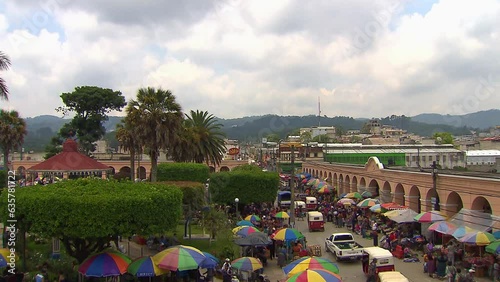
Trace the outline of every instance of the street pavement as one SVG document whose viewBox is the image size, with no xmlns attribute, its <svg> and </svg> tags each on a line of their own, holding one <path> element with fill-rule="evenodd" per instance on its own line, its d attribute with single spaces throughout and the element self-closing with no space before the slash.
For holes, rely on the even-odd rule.
<svg viewBox="0 0 500 282">
<path fill-rule="evenodd" d="M 351 232 L 345 228 L 336 228 L 335 225 L 330 222 L 325 223 L 325 232 L 309 232 L 308 230 L 306 221 L 296 221 L 296 228 L 304 234 L 308 245 L 320 245 L 322 249 L 322 257 L 327 258 L 335 262 L 334 256 L 330 253 L 325 253 L 324 242 L 325 238 L 333 233 L 340 232 Z M 429 277 L 426 273 L 423 272 L 423 260 L 422 253 L 419 251 L 419 258 L 422 262 L 404 262 L 400 259 L 394 258 L 395 264 L 395 269 L 405 275 L 411 282 L 437 282 L 441 280 Z M 353 261 L 351 262 L 336 262 L 340 270 L 340 274 L 344 282 L 366 282 L 366 277 L 362 270 L 361 261 Z M 284 278 L 285 276 L 281 269 L 276 265 L 276 260 L 268 261 L 268 265 L 263 272 L 269 277 L 270 281 L 275 282 Z M 354 234 L 355 240 L 360 244 L 365 247 L 373 246 L 373 240 L 365 239 L 360 236 L 361 235 Z M 484 282 L 491 281 L 489 278 L 476 278 L 476 282 Z"/>
</svg>

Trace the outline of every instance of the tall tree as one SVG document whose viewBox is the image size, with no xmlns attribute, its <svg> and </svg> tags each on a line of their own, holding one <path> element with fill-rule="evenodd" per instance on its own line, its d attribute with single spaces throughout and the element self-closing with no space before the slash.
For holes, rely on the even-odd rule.
<svg viewBox="0 0 500 282">
<path fill-rule="evenodd" d="M 138 131 L 140 127 L 137 124 L 138 121 L 133 119 L 138 117 L 131 115 L 127 115 L 122 121 L 122 123 L 117 125 L 116 136 L 117 140 L 120 142 L 120 146 L 125 150 L 129 152 L 130 156 L 130 162 L 131 172 L 130 179 L 133 180 L 136 178 L 135 172 L 135 161 L 136 155 L 142 153 L 142 144 Z M 139 168 L 139 174 L 137 178 L 141 178 Z"/>
<path fill-rule="evenodd" d="M 25 137 L 27 133 L 25 120 L 20 117 L 18 111 L 7 111 L 0 108 L 0 146 L 2 149 L 4 156 L 4 168 L 6 171 L 9 170 L 8 162 L 9 160 L 10 152 L 14 149 L 22 145 Z"/>
<path fill-rule="evenodd" d="M 0 71 L 3 70 L 8 70 L 11 64 L 9 57 L 2 52 L 0 50 Z M 0 98 L 7 100 L 8 98 L 9 91 L 5 81 L 1 76 L 0 79 Z"/>
<path fill-rule="evenodd" d="M 329 136 L 326 134 L 320 134 L 322 135 L 318 135 L 312 138 L 313 143 L 314 142 L 323 143 L 327 143 L 331 141 Z"/>
<path fill-rule="evenodd" d="M 125 99 L 121 92 L 94 86 L 83 86 L 75 88 L 73 92 L 60 94 L 65 106 L 55 109 L 65 115 L 71 113 L 75 114 L 70 124 L 76 129 L 76 135 L 80 146 L 83 152 L 88 155 L 95 150 L 95 142 L 101 139 L 105 135 L 105 130 L 103 123 L 108 120 L 108 114 L 112 111 L 120 111 L 126 104 Z"/>
<path fill-rule="evenodd" d="M 72 126 L 71 123 L 66 123 L 61 127 L 59 131 L 55 136 L 51 138 L 50 142 L 46 145 L 44 159 L 48 159 L 53 156 L 56 155 L 62 151 L 62 145 L 66 139 L 75 137 L 75 131 Z"/>
<path fill-rule="evenodd" d="M 435 134 L 434 132 L 433 138 L 435 139 L 435 143 L 438 144 L 454 144 L 453 136 L 448 132 L 436 132 Z"/>
<path fill-rule="evenodd" d="M 175 97 L 170 90 L 157 89 L 149 87 L 139 89 L 137 93 L 137 100 L 131 100 L 126 109 L 127 115 L 136 118 L 138 122 L 140 131 L 138 135 L 142 140 L 151 160 L 151 181 L 155 182 L 157 178 L 157 172 L 158 160 L 161 150 L 166 150 L 171 149 L 177 136 L 177 132 L 181 126 L 183 116 L 180 104 L 177 103 Z"/>
<path fill-rule="evenodd" d="M 214 116 L 205 111 L 195 111 L 191 110 L 189 115 L 186 114 L 186 119 L 183 124 L 183 129 L 179 140 L 180 142 L 175 142 L 180 146 L 177 146 L 173 153 L 179 148 L 179 151 L 184 153 L 187 158 L 183 161 L 193 161 L 197 163 L 203 163 L 217 165 L 221 163 L 225 149 L 225 135 L 222 131 L 222 124 L 218 123 Z M 178 147 L 185 147 L 183 149 Z"/>
</svg>

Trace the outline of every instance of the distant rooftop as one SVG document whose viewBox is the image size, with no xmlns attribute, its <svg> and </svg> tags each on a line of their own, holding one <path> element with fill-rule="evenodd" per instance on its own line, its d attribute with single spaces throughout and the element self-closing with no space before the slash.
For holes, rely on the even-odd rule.
<svg viewBox="0 0 500 282">
<path fill-rule="evenodd" d="M 470 150 L 466 152 L 466 156 L 470 157 L 471 156 L 500 156 L 500 150 Z"/>
</svg>

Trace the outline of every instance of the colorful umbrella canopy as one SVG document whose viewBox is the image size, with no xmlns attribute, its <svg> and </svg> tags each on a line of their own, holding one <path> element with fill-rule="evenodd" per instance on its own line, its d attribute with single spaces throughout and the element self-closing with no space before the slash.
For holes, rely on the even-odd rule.
<svg viewBox="0 0 500 282">
<path fill-rule="evenodd" d="M 200 263 L 200 267 L 203 268 L 215 268 L 219 263 L 219 259 L 207 252 L 202 252 L 205 256 L 207 258 Z"/>
<path fill-rule="evenodd" d="M 347 194 L 346 193 L 345 198 L 363 199 L 361 198 L 363 198 L 359 192 L 352 192 Z"/>
<path fill-rule="evenodd" d="M 500 240 L 498 240 L 491 243 L 487 246 L 486 247 L 486 252 L 494 254 L 496 254 L 500 253 Z"/>
<path fill-rule="evenodd" d="M 249 215 L 245 217 L 245 220 L 247 221 L 254 222 L 259 221 L 262 219 L 259 216 L 255 215 Z"/>
<path fill-rule="evenodd" d="M 370 211 L 378 213 L 381 213 L 382 211 L 381 205 L 379 204 L 377 204 L 369 208 L 370 210 Z"/>
<path fill-rule="evenodd" d="M 314 187 L 318 185 L 318 184 L 322 181 L 316 178 L 311 178 L 307 183 L 306 185 L 308 186 L 312 186 Z"/>
<path fill-rule="evenodd" d="M 285 281 L 287 282 L 342 282 L 341 276 L 337 274 L 323 269 L 308 269 L 306 270 L 298 273 L 292 276 Z"/>
<path fill-rule="evenodd" d="M 170 270 L 162 269 L 158 268 L 154 263 L 152 257 L 148 256 L 146 257 L 142 257 L 135 260 L 127 267 L 127 272 L 137 277 L 152 277 L 157 276 L 168 273 L 169 271 Z"/>
<path fill-rule="evenodd" d="M 253 226 L 255 225 L 251 222 L 247 220 L 240 220 L 242 221 L 238 221 L 236 225 L 239 226 Z"/>
<path fill-rule="evenodd" d="M 405 209 L 409 208 L 404 206 L 403 206 L 397 203 L 391 202 L 387 203 L 380 204 L 383 209 L 390 210 Z"/>
<path fill-rule="evenodd" d="M 245 226 L 236 232 L 236 236 L 237 235 L 244 237 L 249 236 L 247 235 L 257 232 L 261 232 L 255 227 L 249 226 Z"/>
<path fill-rule="evenodd" d="M 322 269 L 338 274 L 340 273 L 338 266 L 334 263 L 326 258 L 306 256 L 296 260 L 287 265 L 283 268 L 283 272 L 289 277 L 309 269 Z"/>
<path fill-rule="evenodd" d="M 191 246 L 177 245 L 168 248 L 160 252 L 153 256 L 153 260 L 156 265 L 161 268 L 166 269 L 173 271 L 181 270 L 179 271 L 197 269 L 201 263 L 205 260 L 206 256 L 199 250 Z"/>
<path fill-rule="evenodd" d="M 321 194 L 328 194 L 333 192 L 333 187 L 330 186 L 330 185 L 326 185 L 322 187 L 317 190 L 318 193 Z"/>
<path fill-rule="evenodd" d="M 461 226 L 457 228 L 456 228 L 451 235 L 457 239 L 459 239 L 463 237 L 469 233 L 472 233 L 478 231 L 466 226 Z"/>
<path fill-rule="evenodd" d="M 286 212 L 283 211 L 276 213 L 275 218 L 281 218 L 285 219 L 290 218 L 290 215 Z"/>
<path fill-rule="evenodd" d="M 497 231 L 493 232 L 493 234 L 496 239 L 500 239 L 500 231 Z"/>
<path fill-rule="evenodd" d="M 449 235 L 453 233 L 453 232 L 457 227 L 457 226 L 449 222 L 445 221 L 439 221 L 430 225 L 428 229 L 430 231 L 434 231 L 443 234 L 447 234 Z"/>
<path fill-rule="evenodd" d="M 491 233 L 479 231 L 480 232 L 470 233 L 468 234 L 459 239 L 460 242 L 465 243 L 471 244 L 479 246 L 486 246 L 495 241 L 494 237 Z"/>
<path fill-rule="evenodd" d="M 232 229 L 233 234 L 236 234 L 237 232 L 245 227 L 248 227 L 246 226 L 238 226 Z"/>
<path fill-rule="evenodd" d="M 8 257 L 11 253 L 9 249 L 7 248 L 1 248 L 0 251 L 0 268 L 5 267 L 6 267 L 8 262 L 10 262 L 10 259 Z"/>
<path fill-rule="evenodd" d="M 414 220 L 421 223 L 427 222 L 431 222 L 442 221 L 446 220 L 447 218 L 444 214 L 439 211 L 430 211 L 426 212 L 423 212 L 414 217 Z"/>
<path fill-rule="evenodd" d="M 256 258 L 250 257 L 241 257 L 231 262 L 232 267 L 241 271 L 248 271 L 252 272 L 259 269 L 263 268 L 261 261 Z"/>
<path fill-rule="evenodd" d="M 355 201 L 349 198 L 344 198 L 340 199 L 337 203 L 339 203 L 343 205 L 354 205 L 355 203 Z"/>
<path fill-rule="evenodd" d="M 330 186 L 331 187 L 327 182 L 322 181 L 318 183 L 315 187 L 317 189 L 319 189 L 326 186 Z"/>
<path fill-rule="evenodd" d="M 284 241 L 288 241 L 297 240 L 303 238 L 304 236 L 301 232 L 296 229 L 292 228 L 282 228 L 271 235 L 272 238 L 276 240 Z"/>
<path fill-rule="evenodd" d="M 378 204 L 379 204 L 379 200 L 375 199 L 368 198 L 363 200 L 357 204 L 358 207 L 367 208 L 374 206 Z"/>
<path fill-rule="evenodd" d="M 348 193 L 343 193 L 339 195 L 339 198 L 344 198 L 347 194 Z"/>
<path fill-rule="evenodd" d="M 369 191 L 365 191 L 361 193 L 361 196 L 364 198 L 370 198 L 374 195 Z"/>
<path fill-rule="evenodd" d="M 132 261 L 129 257 L 121 253 L 115 252 L 104 252 L 96 254 L 88 258 L 79 266 L 78 271 L 82 274 L 87 277 L 103 277 L 118 276 L 123 274 L 127 272 L 127 268 Z"/>
</svg>

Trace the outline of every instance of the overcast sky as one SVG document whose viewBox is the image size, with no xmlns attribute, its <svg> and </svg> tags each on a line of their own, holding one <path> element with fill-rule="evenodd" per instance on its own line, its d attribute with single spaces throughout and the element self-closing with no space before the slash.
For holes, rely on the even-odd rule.
<svg viewBox="0 0 500 282">
<path fill-rule="evenodd" d="M 60 95 L 73 90 L 76 86 L 93 85 L 121 91 L 128 101 L 134 98 L 138 88 L 148 86 L 161 87 L 172 91 L 185 112 L 193 109 L 205 110 L 221 118 L 230 118 L 264 114 L 301 115 L 318 114 L 318 100 L 321 100 L 321 116 L 383 117 L 394 114 L 411 116 L 422 113 L 461 114 L 500 107 L 500 1 L 476 0 L 446 0 L 440 1 L 418 0 L 397 1 L 373 0 L 262 1 L 220 0 L 141 0 L 0 0 L 0 49 L 12 59 L 12 69 L 0 73 L 6 80 L 11 92 L 9 102 L 0 101 L 1 108 L 18 110 L 24 118 L 45 114 L 58 115 L 54 109 L 62 105 Z"/>
</svg>

